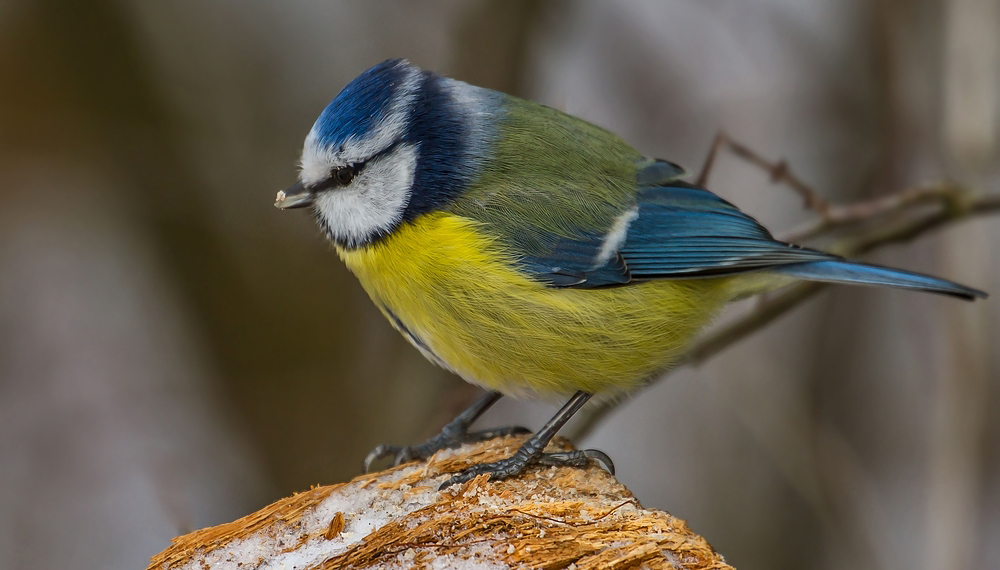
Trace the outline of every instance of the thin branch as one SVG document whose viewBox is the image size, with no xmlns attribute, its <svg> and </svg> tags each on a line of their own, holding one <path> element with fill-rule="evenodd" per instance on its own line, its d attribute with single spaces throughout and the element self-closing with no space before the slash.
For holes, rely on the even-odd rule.
<svg viewBox="0 0 1000 570">
<path fill-rule="evenodd" d="M 707 185 L 709 176 L 714 168 L 718 153 L 726 144 L 729 139 L 725 132 L 720 131 L 716 136 L 710 148 L 709 152 L 697 178 L 694 183 L 703 187 Z"/>
<path fill-rule="evenodd" d="M 774 162 L 768 160 L 745 145 L 738 142 L 729 137 L 724 131 L 720 131 L 716 136 L 702 169 L 695 183 L 700 186 L 706 185 L 720 150 L 725 148 L 740 158 L 769 173 L 772 183 L 784 183 L 803 198 L 806 208 L 816 211 L 821 217 L 825 216 L 830 207 L 828 203 L 821 195 L 792 173 L 784 159 Z"/>
<path fill-rule="evenodd" d="M 706 185 L 719 153 L 723 149 L 730 150 L 734 155 L 768 173 L 773 184 L 783 183 L 803 198 L 805 207 L 818 213 L 816 218 L 782 236 L 782 240 L 794 243 L 809 240 L 848 226 L 877 220 L 917 205 L 926 204 L 936 204 L 950 207 L 961 208 L 961 201 L 970 197 L 969 193 L 964 192 L 953 183 L 939 182 L 917 186 L 892 194 L 869 200 L 843 205 L 833 205 L 823 198 L 819 192 L 793 174 L 784 159 L 775 162 L 764 157 L 744 144 L 734 140 L 724 131 L 717 134 L 696 183 L 702 186 Z"/>
<path fill-rule="evenodd" d="M 944 207 L 960 207 L 959 199 L 968 196 L 954 185 L 942 182 L 909 188 L 903 191 L 878 198 L 857 203 L 830 207 L 817 218 L 790 232 L 781 238 L 790 242 L 797 242 L 811 239 L 840 228 L 881 218 L 921 204 L 938 204 Z"/>
</svg>

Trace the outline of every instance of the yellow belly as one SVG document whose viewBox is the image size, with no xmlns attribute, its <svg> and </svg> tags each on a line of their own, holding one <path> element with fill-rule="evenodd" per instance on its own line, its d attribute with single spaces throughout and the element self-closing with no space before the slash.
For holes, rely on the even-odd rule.
<svg viewBox="0 0 1000 570">
<path fill-rule="evenodd" d="M 338 253 L 393 324 L 431 358 L 471 382 L 508 393 L 628 390 L 671 366 L 685 346 L 730 295 L 726 279 L 671 280 L 600 289 L 549 288 L 527 278 L 510 264 L 511 255 L 478 229 L 475 221 L 437 212 L 404 225 L 375 245 L 353 250 L 338 249 Z"/>
</svg>

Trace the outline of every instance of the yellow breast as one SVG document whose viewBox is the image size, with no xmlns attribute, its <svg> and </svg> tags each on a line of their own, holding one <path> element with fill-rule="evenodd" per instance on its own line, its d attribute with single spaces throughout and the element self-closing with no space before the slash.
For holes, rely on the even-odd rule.
<svg viewBox="0 0 1000 570">
<path fill-rule="evenodd" d="M 513 255 L 479 229 L 473 220 L 438 212 L 423 216 L 398 228 L 392 235 L 374 245 L 352 250 L 337 251 L 381 310 L 426 355 L 471 382 L 509 393 L 531 390 L 544 393 L 553 392 L 627 390 L 669 367 L 692 337 L 729 297 L 726 279 L 671 280 L 600 289 L 549 288 L 528 278 L 512 265 Z"/>
</svg>

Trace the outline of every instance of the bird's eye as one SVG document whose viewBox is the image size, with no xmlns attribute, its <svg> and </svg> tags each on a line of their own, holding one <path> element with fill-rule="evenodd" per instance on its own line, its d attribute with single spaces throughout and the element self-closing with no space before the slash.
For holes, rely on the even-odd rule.
<svg viewBox="0 0 1000 570">
<path fill-rule="evenodd" d="M 355 175 L 355 170 L 353 165 L 339 168 L 333 172 L 333 176 L 339 185 L 344 186 L 348 185 L 353 179 Z"/>
<path fill-rule="evenodd" d="M 363 169 L 366 163 L 358 163 L 350 164 L 332 169 L 328 177 L 311 188 L 313 192 L 316 192 L 332 189 L 349 185 L 353 180 Z"/>
</svg>

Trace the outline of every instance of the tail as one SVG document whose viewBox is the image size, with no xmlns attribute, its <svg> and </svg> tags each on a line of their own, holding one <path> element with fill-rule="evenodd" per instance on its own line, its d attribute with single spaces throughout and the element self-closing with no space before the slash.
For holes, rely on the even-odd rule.
<svg viewBox="0 0 1000 570">
<path fill-rule="evenodd" d="M 768 272 L 801 279 L 828 282 L 886 286 L 948 295 L 968 300 L 988 297 L 985 292 L 936 277 L 889 268 L 846 261 L 830 260 L 810 262 L 774 267 Z"/>
</svg>

